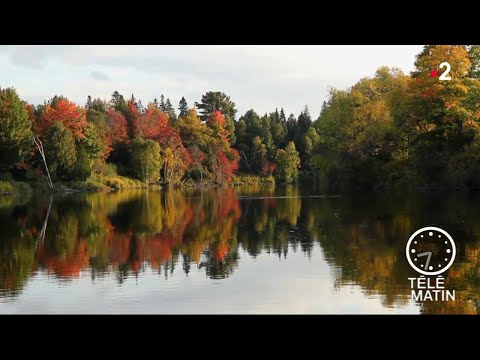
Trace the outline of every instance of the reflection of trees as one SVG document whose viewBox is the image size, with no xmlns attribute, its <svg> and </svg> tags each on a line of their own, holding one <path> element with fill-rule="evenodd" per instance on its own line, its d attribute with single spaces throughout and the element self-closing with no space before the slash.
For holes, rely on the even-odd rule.
<svg viewBox="0 0 480 360">
<path fill-rule="evenodd" d="M 185 193 L 176 189 L 162 192 L 127 191 L 108 194 L 91 194 L 56 198 L 51 202 L 45 201 L 24 206 L 1 209 L 0 220 L 5 225 L 0 246 L 0 284 L 2 292 L 14 294 L 37 268 L 44 268 L 54 275 L 67 278 L 79 276 L 82 270 L 91 269 L 92 277 L 100 277 L 112 270 L 117 272 L 119 281 L 123 281 L 130 274 L 135 274 L 143 270 L 147 264 L 167 276 L 174 270 L 179 259 L 188 262 L 182 266 L 188 271 L 192 263 L 205 270 L 210 277 L 225 277 L 231 273 L 238 259 L 236 248 L 236 225 L 240 216 L 239 201 L 232 189 L 219 189 L 214 191 Z"/>
<path fill-rule="evenodd" d="M 477 239 L 480 229 L 472 214 L 478 213 L 477 201 L 456 195 L 450 197 L 418 195 L 412 197 L 392 196 L 353 196 L 337 198 L 326 198 L 321 201 L 308 200 L 309 215 L 306 221 L 306 227 L 313 238 L 318 238 L 328 262 L 336 269 L 337 285 L 359 284 L 367 294 L 381 296 L 384 305 L 391 306 L 405 303 L 410 298 L 407 277 L 418 275 L 409 268 L 404 255 L 406 239 L 416 230 L 426 224 L 445 226 L 456 240 L 458 252 L 456 261 L 446 276 L 446 289 L 456 289 L 456 302 L 425 302 L 420 309 L 427 313 L 470 313 L 479 312 L 478 301 L 480 294 L 480 282 L 478 277 L 480 270 L 480 244 Z"/>
<path fill-rule="evenodd" d="M 408 276 L 415 276 L 405 260 L 404 251 L 405 241 L 412 232 L 427 224 L 446 225 L 458 243 L 457 259 L 446 279 L 447 288 L 457 289 L 457 302 L 426 303 L 421 307 L 424 312 L 447 313 L 474 313 L 480 310 L 480 224 L 475 220 L 479 201 L 458 195 L 454 197 L 363 195 L 332 197 L 302 197 L 299 188 L 290 186 L 283 188 L 236 188 L 182 191 L 173 189 L 164 192 L 120 191 L 107 194 L 90 194 L 55 198 L 50 205 L 48 199 L 33 199 L 29 204 L 1 208 L 2 238 L 0 242 L 0 290 L 4 296 L 16 294 L 36 269 L 42 268 L 59 277 L 70 278 L 79 276 L 83 270 L 89 270 L 93 279 L 114 271 L 120 282 L 149 268 L 168 277 L 172 272 L 199 269 L 212 279 L 229 277 L 238 265 L 241 247 L 253 258 L 265 251 L 286 258 L 289 251 L 301 251 L 309 255 L 315 243 L 320 244 L 326 260 L 332 268 L 337 288 L 357 283 L 369 296 L 379 296 L 386 307 L 405 304 L 409 300 Z"/>
<path fill-rule="evenodd" d="M 423 308 L 424 312 L 429 313 L 458 314 L 480 314 L 480 240 L 473 243 L 467 243 L 463 249 L 465 251 L 457 255 L 457 259 L 452 267 L 449 271 L 445 284 L 446 288 L 452 289 L 456 290 L 456 302 L 434 303 L 436 302 L 425 303 Z"/>
<path fill-rule="evenodd" d="M 45 220 L 47 210 L 46 201 L 36 199 L 29 204 L 37 210 L 32 213 L 31 209 L 21 205 L 15 198 L 9 198 L 12 199 L 8 207 L 6 202 L 0 202 L 0 221 L 2 234 L 0 240 L 0 294 L 10 296 L 16 295 L 18 291 L 22 288 L 37 265 L 35 246 Z"/>
<path fill-rule="evenodd" d="M 405 286 L 409 275 L 404 254 L 404 239 L 408 238 L 410 230 L 409 220 L 404 217 L 402 212 L 394 213 L 371 201 L 364 201 L 358 198 L 337 198 L 309 199 L 309 215 L 306 222 L 306 226 L 312 237 L 319 239 L 327 261 L 336 271 L 336 286 L 342 286 L 352 284 L 359 284 L 368 295 L 380 295 L 385 306 L 390 306 L 406 303 L 410 292 Z"/>
</svg>

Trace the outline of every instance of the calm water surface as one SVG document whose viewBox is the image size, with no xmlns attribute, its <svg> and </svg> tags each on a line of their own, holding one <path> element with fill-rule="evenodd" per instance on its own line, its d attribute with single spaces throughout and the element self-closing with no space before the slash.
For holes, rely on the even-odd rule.
<svg viewBox="0 0 480 360">
<path fill-rule="evenodd" d="M 363 194 L 322 197 L 306 187 L 219 189 L 204 191 L 124 191 L 105 194 L 75 194 L 27 199 L 0 198 L 0 313 L 471 313 L 479 313 L 480 306 L 480 196 L 469 194 L 423 194 L 401 195 Z M 446 275 L 446 288 L 456 289 L 457 301 L 416 303 L 410 300 L 409 276 L 416 276 L 404 256 L 406 239 L 418 228 L 430 225 L 442 227 L 452 235 L 457 245 L 457 259 Z"/>
</svg>

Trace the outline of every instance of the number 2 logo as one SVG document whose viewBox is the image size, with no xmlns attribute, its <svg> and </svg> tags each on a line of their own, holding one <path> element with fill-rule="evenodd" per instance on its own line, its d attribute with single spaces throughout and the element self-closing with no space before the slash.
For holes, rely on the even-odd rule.
<svg viewBox="0 0 480 360">
<path fill-rule="evenodd" d="M 442 68 L 446 67 L 446 70 L 440 75 L 439 80 L 443 80 L 443 81 L 447 80 L 451 80 L 451 77 L 449 76 L 447 76 L 451 69 L 451 67 L 449 63 L 447 62 L 443 62 L 440 64 L 440 68 Z"/>
</svg>

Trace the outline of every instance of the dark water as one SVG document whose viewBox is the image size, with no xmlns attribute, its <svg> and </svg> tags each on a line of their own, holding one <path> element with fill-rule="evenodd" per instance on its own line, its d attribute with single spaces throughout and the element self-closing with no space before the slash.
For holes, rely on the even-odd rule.
<svg viewBox="0 0 480 360">
<path fill-rule="evenodd" d="M 306 188 L 219 189 L 201 192 L 173 190 L 164 192 L 126 191 L 107 194 L 82 194 L 26 199 L 0 198 L 0 313 L 422 313 L 478 313 L 480 305 L 480 197 L 472 194 L 433 194 L 397 195 L 363 194 L 321 197 Z M 405 258 L 405 245 L 408 238 L 418 228 L 431 225 L 442 227 L 452 235 L 457 245 L 457 259 L 445 276 L 446 288 L 456 289 L 456 302 L 419 302 L 411 301 L 408 277 L 416 276 Z"/>
</svg>

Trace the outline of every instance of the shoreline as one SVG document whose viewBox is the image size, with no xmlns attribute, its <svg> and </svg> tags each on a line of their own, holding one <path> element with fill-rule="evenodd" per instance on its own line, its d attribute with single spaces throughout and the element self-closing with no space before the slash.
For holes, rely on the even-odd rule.
<svg viewBox="0 0 480 360">
<path fill-rule="evenodd" d="M 120 176 L 98 178 L 91 178 L 84 181 L 76 181 L 58 182 L 54 183 L 54 187 L 51 191 L 44 182 L 40 181 L 33 182 L 9 180 L 0 180 L 0 197 L 10 197 L 29 196 L 33 194 L 57 194 L 109 192 L 123 190 L 158 190 L 170 188 L 183 189 L 209 189 L 257 185 L 262 186 L 275 186 L 275 180 L 272 176 L 266 177 L 251 175 L 240 174 L 235 177 L 231 183 L 225 185 L 221 185 L 208 182 L 199 183 L 191 181 L 184 182 L 180 184 L 171 186 L 167 184 L 146 184 L 136 179 Z"/>
</svg>

